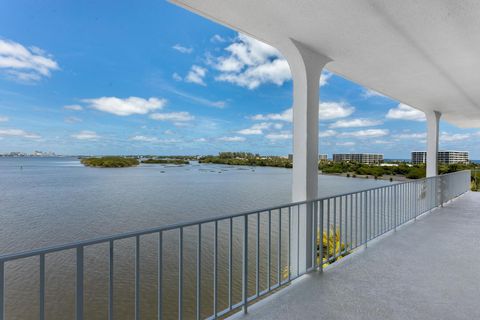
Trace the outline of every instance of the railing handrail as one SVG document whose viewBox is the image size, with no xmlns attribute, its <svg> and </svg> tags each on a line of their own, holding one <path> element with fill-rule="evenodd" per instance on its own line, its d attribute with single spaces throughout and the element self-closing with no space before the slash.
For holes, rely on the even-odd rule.
<svg viewBox="0 0 480 320">
<path fill-rule="evenodd" d="M 34 249 L 0 255 L 0 262 L 4 262 L 21 259 L 46 254 L 104 243 L 139 236 L 194 226 L 224 220 L 246 216 L 262 212 L 274 211 L 279 209 L 297 206 L 304 204 L 335 198 L 381 189 L 388 188 L 395 186 L 412 183 L 417 183 L 420 181 L 425 181 L 443 176 L 457 174 L 471 171 L 469 170 L 463 170 L 461 171 L 453 172 L 431 177 L 422 178 L 409 181 L 399 182 L 392 185 L 388 185 L 359 190 L 335 195 L 322 197 L 314 199 L 289 203 L 261 209 L 251 210 L 235 214 L 229 214 L 220 216 L 201 219 L 188 222 L 184 222 L 158 227 L 120 233 L 108 236 L 103 236 L 88 240 L 84 240 Z"/>
</svg>

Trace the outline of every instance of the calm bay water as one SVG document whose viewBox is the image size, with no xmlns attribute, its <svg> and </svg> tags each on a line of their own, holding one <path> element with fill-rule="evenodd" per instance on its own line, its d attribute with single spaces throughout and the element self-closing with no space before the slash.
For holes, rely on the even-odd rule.
<svg viewBox="0 0 480 320">
<path fill-rule="evenodd" d="M 104 169 L 83 167 L 76 158 L 0 158 L 0 254 L 14 252 L 118 233 L 240 212 L 283 204 L 290 202 L 291 169 L 192 164 L 185 166 L 143 165 L 134 168 Z M 7 319 L 36 319 L 38 314 L 38 265 L 38 258 L 7 264 Z M 74 252 L 47 256 L 47 319 L 70 319 L 74 309 Z M 86 319 L 105 319 L 107 314 L 108 270 L 108 246 L 100 246 L 86 250 Z M 116 245 L 115 296 L 117 319 L 131 319 L 133 311 L 133 272 L 134 242 L 125 240 Z M 156 313 L 156 239 L 145 237 L 142 241 L 142 315 L 148 320 Z M 333 195 L 383 185 L 390 182 L 319 175 L 319 196 Z M 166 297 L 164 314 L 166 318 L 175 317 L 176 298 L 174 289 L 178 273 L 176 269 L 177 252 L 173 239 L 176 235 L 165 235 L 165 286 L 171 288 L 172 297 Z M 185 254 L 186 258 L 185 280 L 186 292 L 194 292 L 195 268 L 187 258 L 195 255 L 194 234 L 186 232 Z M 205 294 L 204 316 L 209 313 L 209 271 L 212 265 L 204 258 Z M 185 301 L 186 319 L 194 313 L 194 298 L 187 296 Z M 225 275 L 226 265 L 220 262 L 220 277 Z M 220 261 L 228 253 L 220 247 Z M 211 254 L 211 246 L 207 246 L 204 251 L 207 256 Z M 234 246 L 240 246 L 240 235 L 237 235 Z M 234 299 L 239 293 L 239 282 L 234 291 Z M 210 239 L 206 225 L 206 240 Z M 240 272 L 240 268 L 234 268 L 234 274 Z M 227 289 L 221 285 L 220 293 Z M 220 229 L 221 237 L 227 236 Z"/>
</svg>

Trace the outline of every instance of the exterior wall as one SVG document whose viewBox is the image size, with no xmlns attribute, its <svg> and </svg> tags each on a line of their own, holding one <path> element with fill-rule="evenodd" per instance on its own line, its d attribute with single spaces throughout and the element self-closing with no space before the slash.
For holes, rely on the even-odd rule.
<svg viewBox="0 0 480 320">
<path fill-rule="evenodd" d="M 333 161 L 339 162 L 346 161 L 358 162 L 360 163 L 369 164 L 382 163 L 383 161 L 383 154 L 368 154 L 364 153 L 366 154 L 333 154 Z"/>
<path fill-rule="evenodd" d="M 446 164 L 465 163 L 469 162 L 469 153 L 465 151 L 439 151 L 437 155 L 437 160 L 439 163 Z M 411 160 L 412 164 L 421 164 L 426 162 L 426 151 L 415 151 L 411 153 Z"/>
<path fill-rule="evenodd" d="M 319 161 L 327 161 L 328 159 L 328 155 L 326 154 L 320 154 L 319 157 Z"/>
</svg>

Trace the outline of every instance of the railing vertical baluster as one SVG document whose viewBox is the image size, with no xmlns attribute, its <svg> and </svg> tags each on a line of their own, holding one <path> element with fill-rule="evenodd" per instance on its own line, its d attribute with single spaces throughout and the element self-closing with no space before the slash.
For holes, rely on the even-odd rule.
<svg viewBox="0 0 480 320">
<path fill-rule="evenodd" d="M 232 282 L 233 262 L 233 220 L 234 219 L 230 218 L 229 231 L 229 249 L 228 247 L 229 254 L 229 258 L 228 256 L 229 262 L 229 266 L 228 273 L 229 271 L 228 278 L 228 289 L 229 287 L 228 296 L 228 300 L 229 310 L 233 309 L 232 308 L 232 295 L 233 287 Z"/>
<path fill-rule="evenodd" d="M 299 261 L 300 241 L 300 205 L 297 205 L 297 262 L 296 266 L 297 270 L 297 278 L 300 274 Z"/>
<path fill-rule="evenodd" d="M 163 306 L 163 302 L 162 298 L 163 294 L 163 277 L 162 279 L 163 273 L 163 233 L 161 230 L 158 235 L 158 255 L 157 260 L 158 258 L 157 266 L 158 270 L 157 271 L 157 292 L 158 290 L 157 297 L 157 316 L 158 320 L 162 320 Z"/>
<path fill-rule="evenodd" d="M 267 271 L 267 285 L 268 291 L 270 291 L 271 285 L 271 240 L 271 210 L 269 210 L 268 213 L 268 253 L 267 258 L 268 256 Z"/>
<path fill-rule="evenodd" d="M 337 227 L 336 229 L 337 215 L 337 197 L 334 197 L 333 200 L 334 200 L 333 207 L 333 256 L 332 256 L 334 260 L 336 256 L 336 248 L 337 246 L 336 241 L 337 241 L 336 237 L 336 233 Z"/>
<path fill-rule="evenodd" d="M 350 198 L 350 249 L 353 249 L 353 194 L 351 194 L 349 198 Z"/>
<path fill-rule="evenodd" d="M 135 252 L 135 319 L 138 320 L 140 319 L 140 240 L 138 234 L 135 238 L 136 247 Z"/>
<path fill-rule="evenodd" d="M 108 311 L 108 318 L 109 320 L 113 320 L 114 318 L 114 310 L 113 305 L 114 291 L 114 245 L 113 240 L 109 240 L 109 281 L 108 306 L 109 304 Z"/>
<path fill-rule="evenodd" d="M 246 314 L 248 310 L 248 216 L 244 214 L 244 224 L 243 247 L 243 283 L 242 292 L 243 308 L 243 312 Z"/>
<path fill-rule="evenodd" d="M 260 213 L 257 213 L 256 216 L 256 262 L 255 266 L 256 266 L 255 274 L 255 278 L 256 284 L 255 282 L 256 287 L 255 291 L 257 296 L 261 295 L 260 294 L 259 286 L 260 270 L 260 257 L 259 259 L 260 253 Z"/>
<path fill-rule="evenodd" d="M 179 274 L 178 281 L 178 318 L 179 320 L 183 319 L 183 227 L 179 227 L 179 251 L 178 264 L 179 268 L 178 270 Z"/>
<path fill-rule="evenodd" d="M 292 246 L 291 238 L 291 234 L 292 216 L 291 208 L 289 205 L 288 210 L 289 219 L 288 228 L 288 281 L 292 280 L 291 279 L 291 244 Z"/>
<path fill-rule="evenodd" d="M 41 320 L 45 320 L 45 254 L 40 254 L 39 259 L 39 290 L 39 319 Z"/>
<path fill-rule="evenodd" d="M 76 302 L 75 307 L 76 311 L 76 315 L 75 320 L 84 320 L 84 247 L 80 246 L 76 248 L 76 280 L 75 284 L 76 290 Z"/>
<path fill-rule="evenodd" d="M 323 241 L 324 223 L 324 219 L 323 215 L 324 211 L 324 199 L 320 200 L 320 225 L 319 230 L 320 236 L 319 247 L 320 271 L 323 271 Z"/>
<path fill-rule="evenodd" d="M 201 319 L 201 260 L 202 262 L 201 257 L 202 235 L 202 224 L 198 224 L 197 234 L 197 238 L 196 269 L 196 319 L 199 320 Z M 230 222 L 232 222 L 232 220 L 230 217 Z M 229 251 L 231 252 L 231 248 Z M 231 265 L 230 263 L 230 267 L 231 269 Z M 230 236 L 231 238 L 231 233 Z"/>
<path fill-rule="evenodd" d="M 328 263 L 330 260 L 330 221 L 330 206 L 331 198 L 328 198 L 327 201 L 327 249 L 326 255 L 327 261 Z"/>
<path fill-rule="evenodd" d="M 367 243 L 368 239 L 368 222 L 367 205 L 367 192 L 364 192 L 364 211 L 365 219 L 364 223 L 365 233 L 365 247 L 369 246 L 368 245 Z"/>
<path fill-rule="evenodd" d="M 339 244 L 339 250 L 338 255 L 340 256 L 342 253 L 342 249 L 341 245 L 342 241 L 342 229 L 343 217 L 342 219 L 343 213 L 343 196 L 340 196 L 339 199 L 339 240 L 338 238 Z"/>
<path fill-rule="evenodd" d="M 359 213 L 359 199 L 360 193 L 356 193 L 355 196 L 355 247 L 358 247 L 358 241 L 359 227 L 358 229 L 359 224 L 358 220 L 361 216 Z M 360 236 L 361 234 L 361 224 L 360 226 Z"/>
<path fill-rule="evenodd" d="M 217 316 L 217 310 L 218 288 L 218 237 L 218 220 L 215 220 L 214 225 L 214 267 L 213 274 L 214 272 L 213 281 L 213 288 L 214 292 L 213 297 L 213 311 L 215 319 Z"/>
<path fill-rule="evenodd" d="M 278 286 L 282 285 L 281 284 L 281 257 L 282 257 L 281 253 L 282 229 L 282 209 L 280 208 L 278 212 L 279 212 L 279 216 L 278 235 L 278 242 L 277 253 L 278 251 L 277 258 L 278 258 L 277 265 L 277 270 Z"/>
</svg>

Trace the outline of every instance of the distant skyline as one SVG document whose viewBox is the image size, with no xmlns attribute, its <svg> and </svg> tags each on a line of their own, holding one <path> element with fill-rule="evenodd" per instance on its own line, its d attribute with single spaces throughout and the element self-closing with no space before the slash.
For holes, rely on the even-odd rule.
<svg viewBox="0 0 480 320">
<path fill-rule="evenodd" d="M 220 151 L 243 151 L 271 155 L 286 155 L 292 152 L 291 129 L 292 82 L 288 64 L 276 49 L 163 1 L 145 1 L 140 4 L 108 1 L 92 2 L 64 1 L 13 1 L 0 3 L 0 153 L 18 151 L 30 153 L 35 150 L 52 151 L 59 154 L 215 154 Z M 321 79 L 319 152 L 330 156 L 334 153 L 383 153 L 387 159 L 409 159 L 411 151 L 426 150 L 426 126 L 423 113 L 325 70 Z M 480 129 L 461 129 L 441 121 L 440 149 L 469 151 L 471 159 L 480 159 Z"/>
</svg>

